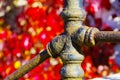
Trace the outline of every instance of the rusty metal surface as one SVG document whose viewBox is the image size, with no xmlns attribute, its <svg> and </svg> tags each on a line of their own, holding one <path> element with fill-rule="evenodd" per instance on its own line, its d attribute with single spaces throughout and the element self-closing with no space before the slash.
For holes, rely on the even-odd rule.
<svg viewBox="0 0 120 80">
<path fill-rule="evenodd" d="M 106 31 L 101 31 L 95 34 L 95 41 L 98 42 L 120 42 L 120 32 Z"/>
<path fill-rule="evenodd" d="M 84 72 L 81 66 L 82 60 L 83 62 L 84 56 L 80 54 L 82 54 L 82 52 L 80 53 L 76 50 L 72 44 L 71 39 L 72 38 L 68 35 L 66 44 L 65 45 L 64 49 L 60 54 L 60 58 L 61 58 L 63 62 L 63 66 L 61 70 L 60 69 L 60 73 L 62 78 L 61 80 L 82 80 L 82 78 L 84 74 Z"/>
<path fill-rule="evenodd" d="M 66 34 L 63 34 L 59 35 L 52 40 L 47 46 L 47 53 L 48 51 L 50 55 L 51 53 L 51 57 L 57 58 L 60 54 L 64 48 L 64 46 L 66 42 L 67 35 Z"/>
<path fill-rule="evenodd" d="M 80 66 L 84 58 L 80 49 L 78 50 L 76 46 L 77 45 L 74 45 L 73 41 L 73 37 L 78 30 L 79 29 L 83 26 L 82 23 L 82 22 L 85 18 L 86 16 L 85 12 L 83 8 L 83 0 L 64 0 L 64 8 L 62 14 L 61 14 L 64 20 L 65 24 L 64 30 L 66 35 L 66 39 L 67 39 L 66 43 L 65 43 L 63 51 L 60 53 L 60 57 L 62 60 L 64 65 L 63 66 L 60 72 L 61 74 L 61 80 L 82 80 L 83 75 L 84 77 L 84 72 L 81 66 Z M 81 37 L 82 41 L 83 39 L 85 37 Z M 84 42 L 80 42 L 82 43 Z"/>
<path fill-rule="evenodd" d="M 76 45 L 81 46 L 85 45 L 90 46 L 94 46 L 96 44 L 94 36 L 95 38 L 95 34 L 99 32 L 100 31 L 96 28 L 85 26 L 83 26 L 79 28 L 74 35 L 71 36 L 72 40 Z"/>
<path fill-rule="evenodd" d="M 23 66 L 21 67 L 13 73 L 5 78 L 4 80 L 16 80 L 23 76 L 24 75 L 35 67 L 41 63 L 45 60 L 49 58 L 50 57 L 49 53 L 48 55 L 46 50 L 45 50 L 39 54 L 34 58 Z"/>
</svg>

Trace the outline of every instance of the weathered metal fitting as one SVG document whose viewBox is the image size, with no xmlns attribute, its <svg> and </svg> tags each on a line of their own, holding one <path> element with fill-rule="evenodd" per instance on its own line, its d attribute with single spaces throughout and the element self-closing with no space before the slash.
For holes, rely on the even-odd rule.
<svg viewBox="0 0 120 80">
<path fill-rule="evenodd" d="M 82 9 L 70 8 L 72 9 L 65 8 L 61 14 L 61 15 L 65 21 L 72 21 L 70 20 L 78 21 L 76 20 L 83 21 L 85 19 L 86 15 L 85 11 Z"/>
<path fill-rule="evenodd" d="M 72 37 L 71 37 L 73 42 L 80 46 L 84 45 L 84 42 L 86 33 L 89 28 L 90 27 L 86 27 L 82 26 L 83 27 L 80 27 Z"/>
<path fill-rule="evenodd" d="M 84 56 L 80 54 L 84 54 L 81 52 L 79 53 L 74 47 L 72 44 L 71 38 L 70 35 L 67 39 L 67 41 L 65 45 L 64 50 L 60 53 L 61 59 L 62 57 L 63 62 L 72 63 L 73 60 L 75 62 L 73 63 L 78 63 L 80 60 L 80 62 L 83 61 L 84 57 Z"/>
<path fill-rule="evenodd" d="M 95 44 L 95 34 L 100 31 L 96 28 L 91 27 L 88 29 L 87 30 L 85 34 L 85 38 L 84 41 L 85 45 L 90 46 L 94 46 Z"/>
<path fill-rule="evenodd" d="M 83 2 L 83 0 L 74 0 L 76 1 L 72 0 L 63 0 L 65 1 L 64 4 L 64 8 L 62 13 L 61 14 L 64 20 L 68 21 L 71 20 L 78 20 L 83 21 L 85 19 L 86 15 L 85 11 L 83 10 L 81 2 L 82 4 Z"/>
<path fill-rule="evenodd" d="M 78 29 L 78 30 L 74 35 L 73 37 L 72 35 L 72 41 L 75 41 L 73 42 L 80 46 L 84 45 L 91 46 L 95 45 L 95 41 L 94 37 L 95 39 L 95 35 L 99 30 L 97 28 L 87 27 L 88 26 L 84 26 Z"/>
<path fill-rule="evenodd" d="M 69 35 L 73 36 L 71 35 L 74 35 L 79 28 L 82 27 L 82 23 L 79 22 L 81 21 L 69 21 L 69 23 L 68 21 L 66 25 L 65 23 L 65 33 L 66 31 Z"/>
<path fill-rule="evenodd" d="M 60 35 L 56 37 L 49 43 L 48 44 L 46 47 L 46 49 L 48 53 L 51 57 L 57 58 L 63 49 L 66 41 L 66 35 L 62 34 L 63 35 Z"/>
<path fill-rule="evenodd" d="M 84 55 L 83 57 L 82 52 L 79 53 L 74 47 L 72 44 L 71 37 L 68 35 L 66 43 L 64 49 L 60 54 L 60 56 L 62 60 L 64 65 L 63 66 L 60 72 L 62 77 L 62 80 L 82 80 L 82 78 L 84 74 L 84 72 L 81 66 L 80 66 L 84 58 Z"/>
<path fill-rule="evenodd" d="M 62 67 L 60 72 L 63 79 L 61 80 L 76 80 L 77 77 L 79 80 L 81 79 L 82 80 L 81 77 L 82 79 L 84 75 L 84 71 L 83 71 L 81 66 L 79 65 L 83 62 L 77 64 L 73 63 L 75 64 L 67 64 Z"/>
<path fill-rule="evenodd" d="M 119 42 L 120 42 L 120 32 L 118 31 L 119 32 L 109 31 L 98 31 L 100 32 L 96 33 L 95 38 L 96 42 L 116 42 L 114 43 Z"/>
</svg>

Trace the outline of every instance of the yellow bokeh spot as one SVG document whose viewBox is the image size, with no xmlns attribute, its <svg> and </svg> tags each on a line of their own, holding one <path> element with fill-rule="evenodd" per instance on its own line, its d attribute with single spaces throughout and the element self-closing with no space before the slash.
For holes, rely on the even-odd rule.
<svg viewBox="0 0 120 80">
<path fill-rule="evenodd" d="M 48 31 L 51 31 L 52 30 L 50 26 L 46 27 L 47 32 Z"/>
<path fill-rule="evenodd" d="M 0 27 L 0 33 L 4 32 L 3 31 L 2 27 L 1 29 Z"/>
<path fill-rule="evenodd" d="M 23 6 L 28 4 L 27 1 L 28 0 L 14 0 L 13 3 L 16 7 Z"/>
<path fill-rule="evenodd" d="M 40 34 L 43 30 L 42 26 L 41 28 L 37 28 L 36 30 L 37 34 Z"/>
<path fill-rule="evenodd" d="M 3 43 L 3 41 L 4 40 L 0 39 L 0 43 Z"/>
<path fill-rule="evenodd" d="M 34 2 L 32 5 L 32 7 L 37 7 L 42 8 L 43 6 L 41 2 Z"/>
<path fill-rule="evenodd" d="M 35 29 L 34 31 L 33 27 L 30 27 L 28 30 L 29 33 L 33 36 L 37 35 L 36 34 Z"/>
<path fill-rule="evenodd" d="M 7 12 L 11 10 L 11 6 L 7 6 L 6 9 Z"/>
<path fill-rule="evenodd" d="M 26 20 L 22 20 L 20 23 L 21 26 L 23 26 L 27 23 Z"/>
<path fill-rule="evenodd" d="M 21 62 L 20 61 L 16 61 L 14 64 L 15 69 L 17 69 L 21 67 Z"/>
<path fill-rule="evenodd" d="M 25 50 L 25 55 L 30 55 L 30 51 L 29 50 Z"/>
</svg>

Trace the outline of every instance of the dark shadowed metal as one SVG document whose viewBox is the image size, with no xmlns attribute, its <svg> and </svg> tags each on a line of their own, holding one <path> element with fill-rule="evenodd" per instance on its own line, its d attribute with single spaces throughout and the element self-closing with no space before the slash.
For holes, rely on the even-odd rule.
<svg viewBox="0 0 120 80">
<path fill-rule="evenodd" d="M 28 63 L 23 66 L 13 73 L 4 79 L 7 80 L 13 80 L 17 79 L 21 77 L 35 67 L 45 60 L 50 57 L 52 57 L 57 58 L 59 55 L 63 62 L 63 66 L 60 71 L 61 77 L 62 80 L 82 80 L 83 76 L 84 76 L 84 72 L 81 66 L 80 66 L 84 58 L 83 54 L 80 48 L 84 45 L 90 46 L 94 46 L 97 42 L 120 42 L 120 32 L 104 31 L 100 31 L 96 28 L 89 27 L 85 26 L 82 25 L 83 20 L 84 20 L 86 15 L 84 10 L 83 9 L 83 0 L 64 0 L 64 8 L 62 13 L 61 14 L 63 18 L 65 23 L 64 32 L 63 34 L 59 35 L 56 37 L 47 45 L 46 50 L 41 53 L 34 58 Z"/>
</svg>

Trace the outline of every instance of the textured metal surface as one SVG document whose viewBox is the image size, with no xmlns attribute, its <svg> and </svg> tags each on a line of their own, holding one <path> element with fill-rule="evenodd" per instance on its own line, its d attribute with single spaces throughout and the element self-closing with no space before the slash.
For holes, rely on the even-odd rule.
<svg viewBox="0 0 120 80">
<path fill-rule="evenodd" d="M 60 72 L 61 74 L 62 80 L 82 80 L 83 75 L 84 77 L 84 72 L 81 66 L 80 66 L 84 58 L 80 49 L 76 49 L 79 47 L 76 47 L 76 44 L 75 46 L 72 40 L 74 39 L 72 38 L 78 30 L 79 29 L 82 27 L 82 22 L 85 18 L 86 15 L 85 12 L 82 7 L 83 7 L 83 0 L 63 0 L 65 1 L 64 6 L 64 8 L 62 14 L 61 14 L 63 18 L 65 23 L 65 28 L 64 26 L 65 33 L 67 37 L 66 39 L 67 39 L 65 44 L 64 47 L 63 51 L 60 54 L 60 56 L 63 62 L 63 66 Z M 81 37 L 82 41 L 83 39 L 85 37 Z M 82 43 L 84 42 L 80 42 Z"/>
<path fill-rule="evenodd" d="M 97 33 L 100 31 L 96 28 L 89 27 L 85 26 L 81 26 L 83 27 L 80 27 L 72 37 L 72 40 L 76 45 L 81 46 L 85 45 L 90 46 L 94 46 L 95 44 L 95 38 L 94 38 L 96 33 Z"/>
<path fill-rule="evenodd" d="M 51 53 L 51 57 L 57 58 L 64 48 L 64 44 L 65 46 L 67 36 L 64 34 L 60 34 L 62 35 L 59 35 L 52 40 L 48 45 L 47 47 L 47 51 L 48 51 L 50 55 Z"/>
<path fill-rule="evenodd" d="M 79 20 L 83 21 L 85 19 L 86 15 L 84 10 L 83 9 L 83 0 L 64 0 L 64 11 L 63 9 L 62 15 L 65 21 L 72 20 Z"/>
<path fill-rule="evenodd" d="M 62 60 L 64 65 L 63 66 L 60 72 L 62 77 L 62 80 L 82 80 L 82 78 L 84 74 L 84 72 L 81 66 L 80 66 L 84 58 L 84 56 L 80 54 L 82 54 L 82 52 L 80 53 L 74 48 L 72 44 L 71 39 L 70 37 L 67 37 L 67 41 L 64 48 L 65 49 L 61 52 L 60 56 Z"/>
<path fill-rule="evenodd" d="M 95 38 L 96 42 L 120 42 L 120 32 L 106 31 L 101 31 L 95 34 Z"/>
<path fill-rule="evenodd" d="M 39 54 L 29 62 L 27 63 L 23 66 L 10 75 L 5 78 L 4 80 L 16 80 L 24 75 L 38 65 L 45 60 L 50 57 L 49 53 L 48 55 L 46 49 L 45 51 L 44 51 Z"/>
<path fill-rule="evenodd" d="M 82 7 L 83 3 L 82 5 L 83 1 L 84 0 L 64 0 L 64 8 L 62 13 L 61 14 L 64 20 L 65 24 L 65 28 L 64 28 L 66 33 L 68 33 L 70 35 L 74 34 L 82 25 L 82 21 L 84 20 L 86 16 L 85 12 Z"/>
</svg>

